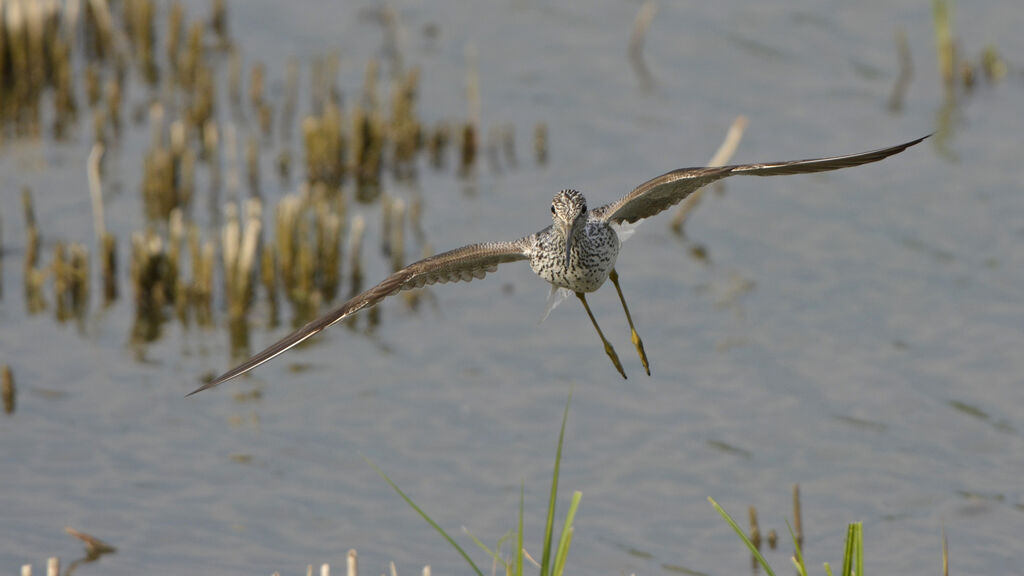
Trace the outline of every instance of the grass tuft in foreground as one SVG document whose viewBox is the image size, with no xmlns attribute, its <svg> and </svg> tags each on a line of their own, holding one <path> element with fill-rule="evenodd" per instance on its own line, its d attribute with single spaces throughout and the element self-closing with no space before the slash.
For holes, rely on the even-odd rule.
<svg viewBox="0 0 1024 576">
<path fill-rule="evenodd" d="M 556 452 L 542 551 L 542 559 L 539 565 L 541 576 L 563 576 L 574 531 L 573 521 L 583 494 L 579 491 L 575 491 L 572 496 L 560 536 L 556 547 L 552 547 L 554 540 L 554 524 L 560 467 L 565 428 L 572 397 L 571 388 L 565 407 Z M 504 565 L 506 574 L 510 575 L 523 576 L 524 557 L 537 564 L 525 551 L 523 538 L 524 528 L 523 516 L 524 486 L 521 486 L 518 525 L 516 535 L 516 548 L 513 561 L 505 560 L 501 554 L 501 549 L 505 541 L 510 538 L 511 532 L 502 537 L 493 551 L 466 530 L 467 534 L 473 542 L 491 557 L 496 569 L 499 562 Z M 454 548 L 478 576 L 484 576 L 482 571 L 459 544 L 407 495 L 375 464 L 364 456 L 367 462 L 395 491 L 410 506 Z"/>
<path fill-rule="evenodd" d="M 839 576 L 863 576 L 863 542 L 862 523 L 858 522 L 849 524 L 843 559 L 843 566 Z M 734 530 L 747 547 L 768 576 L 775 576 L 775 573 L 757 547 L 747 536 L 742 529 L 733 519 L 714 499 L 709 497 L 708 499 L 711 504 Z M 794 555 L 791 559 L 799 576 L 808 576 L 798 538 L 790 526 L 790 533 L 795 549 Z M 834 576 L 831 567 L 827 561 L 824 565 L 825 571 L 828 576 Z"/>
</svg>

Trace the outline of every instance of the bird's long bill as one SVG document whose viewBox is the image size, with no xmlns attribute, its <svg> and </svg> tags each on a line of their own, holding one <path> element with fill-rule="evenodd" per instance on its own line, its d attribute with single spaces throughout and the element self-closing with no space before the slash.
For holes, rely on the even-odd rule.
<svg viewBox="0 0 1024 576">
<path fill-rule="evenodd" d="M 568 269 L 570 265 L 573 233 L 573 226 L 569 224 L 560 223 L 559 227 L 560 227 L 565 243 L 565 268 Z"/>
</svg>

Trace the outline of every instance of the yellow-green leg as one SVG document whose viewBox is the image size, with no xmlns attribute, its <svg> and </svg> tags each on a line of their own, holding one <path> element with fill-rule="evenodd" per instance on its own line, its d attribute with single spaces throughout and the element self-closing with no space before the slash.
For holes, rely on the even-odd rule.
<svg viewBox="0 0 1024 576">
<path fill-rule="evenodd" d="M 584 293 L 580 292 L 575 292 L 576 296 L 580 299 L 597 332 L 601 339 L 606 353 L 608 355 L 615 367 L 624 379 L 627 378 L 623 368 L 614 349 L 605 337 L 598 325 L 585 297 Z"/>
<path fill-rule="evenodd" d="M 638 352 L 640 358 L 648 376 L 650 375 L 649 363 L 641 340 L 635 328 L 618 280 L 618 273 L 613 269 L 608 277 L 612 280 L 624 309 L 625 313 L 631 332 L 631 339 Z"/>
</svg>

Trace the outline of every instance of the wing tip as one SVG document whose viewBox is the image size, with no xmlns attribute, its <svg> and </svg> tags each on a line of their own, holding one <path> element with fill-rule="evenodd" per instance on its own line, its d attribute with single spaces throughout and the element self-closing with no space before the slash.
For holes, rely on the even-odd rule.
<svg viewBox="0 0 1024 576">
<path fill-rule="evenodd" d="M 205 390 L 218 386 L 218 385 L 231 379 L 236 375 L 230 376 L 224 375 L 220 377 L 204 384 L 192 391 L 185 395 L 185 398 L 187 398 L 197 394 Z"/>
</svg>

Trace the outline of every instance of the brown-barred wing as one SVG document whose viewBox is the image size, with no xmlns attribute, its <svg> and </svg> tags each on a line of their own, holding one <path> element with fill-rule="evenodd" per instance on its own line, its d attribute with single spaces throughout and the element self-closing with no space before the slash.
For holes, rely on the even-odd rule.
<svg viewBox="0 0 1024 576">
<path fill-rule="evenodd" d="M 470 245 L 420 260 L 396 272 L 377 285 L 357 295 L 329 312 L 294 331 L 224 374 L 188 394 L 192 395 L 230 380 L 255 368 L 283 353 L 328 327 L 361 310 L 375 305 L 385 298 L 404 290 L 418 288 L 439 282 L 467 281 L 482 278 L 489 272 L 495 271 L 499 264 L 527 259 L 532 245 L 530 237 L 510 242 L 490 242 Z"/>
<path fill-rule="evenodd" d="M 622 198 L 593 210 L 594 217 L 616 223 L 631 223 L 654 215 L 676 204 L 698 189 L 717 180 L 733 175 L 746 175 L 767 176 L 801 174 L 827 171 L 856 166 L 878 161 L 907 149 L 928 137 L 924 137 L 895 146 L 862 153 L 824 158 L 767 163 L 734 165 L 721 167 L 702 167 L 677 169 L 647 181 Z"/>
</svg>

